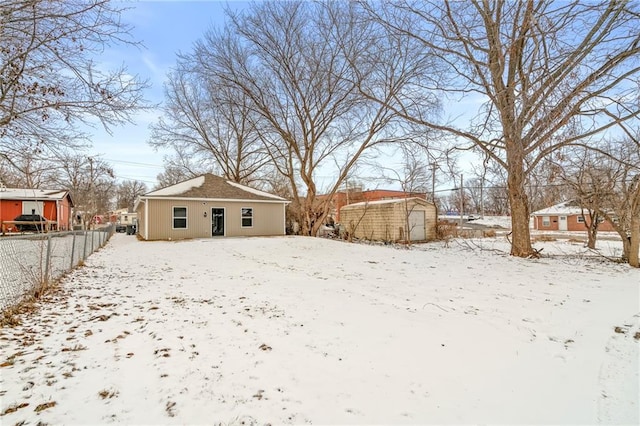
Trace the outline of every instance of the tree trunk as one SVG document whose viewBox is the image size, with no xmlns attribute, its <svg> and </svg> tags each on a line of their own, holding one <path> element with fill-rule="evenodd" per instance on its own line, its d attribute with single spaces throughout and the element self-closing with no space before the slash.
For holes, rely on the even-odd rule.
<svg viewBox="0 0 640 426">
<path fill-rule="evenodd" d="M 530 227 L 529 228 L 530 217 L 528 197 L 525 190 L 524 179 L 523 159 L 515 153 L 508 151 L 508 171 L 507 183 L 508 189 L 511 213 L 512 234 L 511 255 L 521 257 L 528 257 L 536 255 L 531 244 Z"/>
<path fill-rule="evenodd" d="M 588 240 L 587 247 L 591 249 L 595 249 L 596 247 L 598 225 L 597 221 L 598 217 L 593 215 L 590 215 L 591 222 L 587 228 Z"/>
<path fill-rule="evenodd" d="M 640 219 L 636 216 L 632 216 L 631 221 L 631 233 L 629 241 L 629 250 L 628 257 L 630 266 L 640 268 L 640 261 L 639 257 L 640 253 Z"/>
</svg>

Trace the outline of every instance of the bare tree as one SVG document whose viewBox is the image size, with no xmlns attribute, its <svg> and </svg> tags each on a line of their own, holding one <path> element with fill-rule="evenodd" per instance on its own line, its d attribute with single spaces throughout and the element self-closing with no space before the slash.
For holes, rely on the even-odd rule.
<svg viewBox="0 0 640 426">
<path fill-rule="evenodd" d="M 173 185 L 199 175 L 212 172 L 212 170 L 207 159 L 190 157 L 187 153 L 181 151 L 177 151 L 171 156 L 165 156 L 164 161 L 164 171 L 157 175 L 157 184 L 154 189 L 162 188 Z"/>
<path fill-rule="evenodd" d="M 171 147 L 181 156 L 187 156 L 194 160 L 201 159 L 209 164 L 213 171 L 232 181 L 244 184 L 252 184 L 261 177 L 260 173 L 270 160 L 254 126 L 247 100 L 242 92 L 216 82 L 215 77 L 200 69 L 198 58 L 191 55 L 182 55 L 175 71 L 170 73 L 168 82 L 165 87 L 164 117 L 156 124 L 152 126 L 152 134 L 149 142 L 154 148 Z"/>
<path fill-rule="evenodd" d="M 6 161 L 6 159 L 0 156 L 1 173 L 6 176 L 3 180 L 11 181 L 15 186 L 25 188 L 40 188 L 47 182 L 52 170 L 56 168 L 55 162 L 50 159 L 45 158 L 40 154 L 26 151 L 28 152 L 21 152 L 19 156 L 13 156 L 12 161 Z"/>
<path fill-rule="evenodd" d="M 596 248 L 599 226 L 604 218 L 600 212 L 608 209 L 606 201 L 612 189 L 610 179 L 606 176 L 610 173 L 602 171 L 598 165 L 597 152 L 582 148 L 576 148 L 569 150 L 565 150 L 565 155 L 558 156 L 562 163 L 556 166 L 563 171 L 562 182 L 571 189 L 571 194 L 574 202 L 581 207 L 584 224 L 588 236 L 587 246 L 592 249 Z"/>
<path fill-rule="evenodd" d="M 564 146 L 600 135 L 626 121 L 637 119 L 640 109 L 637 99 L 640 49 L 639 11 L 636 3 L 621 1 L 584 2 L 579 0 L 558 2 L 533 0 L 501 1 L 401 0 L 389 3 L 366 5 L 372 16 L 385 24 L 390 31 L 420 42 L 425 52 L 439 58 L 441 65 L 433 73 L 442 77 L 434 84 L 425 78 L 424 89 L 454 102 L 458 99 L 471 99 L 482 103 L 474 118 L 460 125 L 461 117 L 437 121 L 423 114 L 421 103 L 409 97 L 400 109 L 406 117 L 429 128 L 441 130 L 475 145 L 506 170 L 513 236 L 511 254 L 524 257 L 536 255 L 530 240 L 529 221 L 528 178 L 542 160 Z"/>
<path fill-rule="evenodd" d="M 85 142 L 75 126 L 79 122 L 90 124 L 97 119 L 107 130 L 112 126 L 130 119 L 130 114 L 143 106 L 142 93 L 146 83 L 128 73 L 124 67 L 111 71 L 106 71 L 94 63 L 93 57 L 101 54 L 106 47 L 116 43 L 129 43 L 129 28 L 120 22 L 121 7 L 115 6 L 108 0 L 1 0 L 0 5 L 0 156 L 12 163 L 24 153 L 56 152 L 62 147 L 77 147 Z"/>
<path fill-rule="evenodd" d="M 125 180 L 117 186 L 117 195 L 116 208 L 127 208 L 129 212 L 133 212 L 134 204 L 138 196 L 145 194 L 147 191 L 147 185 L 143 182 L 135 180 Z"/>
<path fill-rule="evenodd" d="M 573 169 L 574 173 L 568 174 L 567 179 L 575 190 L 582 205 L 595 212 L 591 215 L 591 220 L 598 222 L 600 218 L 605 218 L 620 236 L 623 244 L 623 259 L 629 262 L 631 266 L 640 267 L 639 257 L 640 243 L 640 143 L 640 138 L 634 137 L 609 141 L 597 151 L 588 151 L 578 154 L 574 151 L 574 155 L 580 159 Z"/>
<path fill-rule="evenodd" d="M 67 155 L 60 170 L 56 177 L 56 182 L 59 186 L 69 189 L 74 203 L 74 216 L 79 217 L 85 226 L 91 225 L 91 219 L 97 214 L 111 210 L 111 201 L 115 191 L 115 175 L 110 165 L 100 158 L 81 155 Z"/>
<path fill-rule="evenodd" d="M 403 161 L 400 167 L 394 168 L 379 166 L 380 174 L 385 177 L 386 181 L 393 184 L 398 184 L 403 192 L 406 194 L 406 198 L 410 198 L 414 197 L 419 193 L 426 199 L 427 188 L 431 178 L 427 172 L 428 168 L 425 159 L 419 157 L 419 152 L 405 145 L 402 149 L 402 155 Z M 411 219 L 412 213 L 417 205 L 413 203 L 408 203 L 405 198 L 405 202 L 402 205 L 405 234 L 404 239 L 409 247 L 411 244 L 411 234 L 416 225 Z M 436 222 L 437 220 L 437 210 L 436 212 Z"/>
<path fill-rule="evenodd" d="M 415 70 L 424 65 L 413 45 L 383 34 L 360 14 L 356 4 L 348 2 L 309 2 L 294 1 L 256 3 L 245 14 L 233 16 L 225 32 L 209 32 L 196 45 L 193 57 L 197 59 L 201 68 L 233 91 L 243 93 L 257 119 L 256 128 L 269 153 L 272 163 L 291 185 L 294 203 L 300 206 L 302 234 L 315 235 L 329 212 L 331 199 L 360 160 L 377 146 L 397 140 L 399 118 L 392 106 L 402 91 L 408 90 L 411 79 L 424 74 Z M 317 175 L 321 168 L 336 176 L 326 190 L 327 197 L 318 198 Z M 364 86 L 386 101 L 381 103 L 366 99 L 359 91 Z"/>
</svg>

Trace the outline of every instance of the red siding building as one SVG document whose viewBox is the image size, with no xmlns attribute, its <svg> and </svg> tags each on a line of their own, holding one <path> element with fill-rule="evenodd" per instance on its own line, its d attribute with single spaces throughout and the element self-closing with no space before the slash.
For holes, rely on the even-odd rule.
<svg viewBox="0 0 640 426">
<path fill-rule="evenodd" d="M 11 222 L 17 217 L 23 214 L 36 214 L 40 215 L 49 221 L 55 222 L 52 229 L 62 230 L 60 231 L 72 229 L 71 216 L 71 210 L 74 204 L 68 191 L 60 190 L 23 189 L 14 188 L 0 188 L 0 230 L 2 233 L 10 231 L 15 228 Z"/>
<path fill-rule="evenodd" d="M 586 231 L 588 225 L 590 220 L 588 209 L 583 210 L 580 206 L 573 202 L 564 202 L 532 213 L 533 223 L 533 228 L 537 230 L 546 231 Z M 607 220 L 598 225 L 598 231 L 614 231 L 613 226 Z"/>
</svg>

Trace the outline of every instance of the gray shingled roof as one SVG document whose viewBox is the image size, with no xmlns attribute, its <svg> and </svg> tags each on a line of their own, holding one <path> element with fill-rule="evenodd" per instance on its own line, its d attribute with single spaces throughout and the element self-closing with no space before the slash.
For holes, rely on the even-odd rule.
<svg viewBox="0 0 640 426">
<path fill-rule="evenodd" d="M 206 174 L 171 186 L 147 193 L 142 197 L 176 198 L 217 199 L 255 200 L 281 202 L 286 202 L 286 199 L 246 186 L 238 184 L 212 174 Z"/>
</svg>

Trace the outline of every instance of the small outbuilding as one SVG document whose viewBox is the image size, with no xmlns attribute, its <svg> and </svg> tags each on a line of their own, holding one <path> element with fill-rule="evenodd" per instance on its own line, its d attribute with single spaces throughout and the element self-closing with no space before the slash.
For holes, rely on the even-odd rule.
<svg viewBox="0 0 640 426">
<path fill-rule="evenodd" d="M 392 242 L 421 241 L 432 240 L 436 238 L 436 227 L 437 217 L 435 205 L 420 198 L 414 198 L 383 200 L 357 203 L 344 206 L 340 209 L 340 219 L 341 230 L 356 238 L 379 241 Z"/>
<path fill-rule="evenodd" d="M 139 197 L 134 208 L 137 218 L 137 232 L 144 240 L 173 240 L 193 238 L 236 236 L 276 236 L 285 234 L 285 207 L 290 202 L 283 198 L 210 174 L 205 174 L 165 188 L 153 191 Z"/>
</svg>

